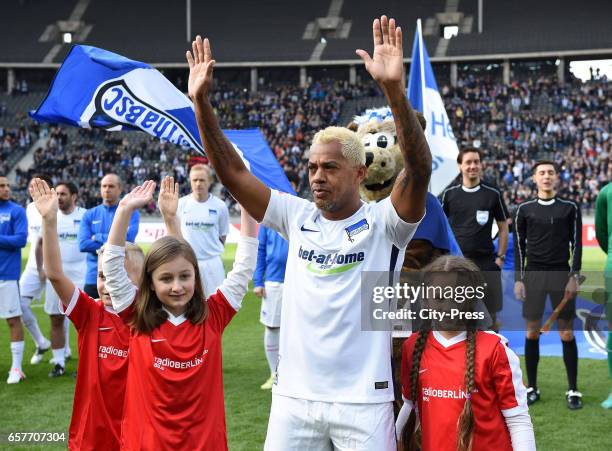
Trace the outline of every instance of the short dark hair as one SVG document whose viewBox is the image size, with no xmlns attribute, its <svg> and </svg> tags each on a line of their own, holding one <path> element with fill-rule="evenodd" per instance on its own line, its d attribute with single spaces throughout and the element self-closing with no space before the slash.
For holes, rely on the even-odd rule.
<svg viewBox="0 0 612 451">
<path fill-rule="evenodd" d="M 30 180 L 37 178 L 41 179 L 46 182 L 50 189 L 51 188 L 53 187 L 53 182 L 51 177 L 46 174 L 40 173 L 37 173 L 33 174 Z"/>
<path fill-rule="evenodd" d="M 73 183 L 69 181 L 60 181 L 56 184 L 56 188 L 62 185 L 66 186 L 69 191 L 71 195 L 78 195 L 78 190 L 77 186 Z"/>
<path fill-rule="evenodd" d="M 534 175 L 536 171 L 539 165 L 551 165 L 556 173 L 559 173 L 556 163 L 551 160 L 546 159 L 542 159 L 537 161 L 536 161 L 532 168 L 532 172 Z"/>
<path fill-rule="evenodd" d="M 464 154 L 469 153 L 478 153 L 479 157 L 481 161 L 482 162 L 484 155 L 481 149 L 474 147 L 466 147 L 461 149 L 460 149 L 458 154 L 457 157 L 457 163 L 461 164 Z"/>
</svg>

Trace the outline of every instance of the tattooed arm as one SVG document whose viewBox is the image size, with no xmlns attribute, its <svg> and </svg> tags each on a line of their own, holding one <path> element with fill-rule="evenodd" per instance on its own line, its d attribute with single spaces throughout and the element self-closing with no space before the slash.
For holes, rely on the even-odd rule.
<svg viewBox="0 0 612 451">
<path fill-rule="evenodd" d="M 396 27 L 395 20 L 382 16 L 380 20 L 376 19 L 373 24 L 374 51 L 372 57 L 364 50 L 358 49 L 357 53 L 364 61 L 366 69 L 379 84 L 387 99 L 394 117 L 399 145 L 404 159 L 404 168 L 397 178 L 391 194 L 391 201 L 398 214 L 404 221 L 412 223 L 418 222 L 424 216 L 427 193 L 431 174 L 432 158 L 425 136 L 416 116 L 407 99 L 403 81 L 404 77 L 402 35 L 400 27 Z"/>
<path fill-rule="evenodd" d="M 203 41 L 199 35 L 193 43 L 193 54 L 187 51 L 187 60 L 190 68 L 189 83 L 189 95 L 194 103 L 196 117 L 201 139 L 207 155 L 221 182 L 230 192 L 235 199 L 245 208 L 252 217 L 258 221 L 262 221 L 270 198 L 270 189 L 260 181 L 249 171 L 229 140 L 225 137 L 208 96 L 212 86 L 214 62 L 208 38 Z"/>
</svg>

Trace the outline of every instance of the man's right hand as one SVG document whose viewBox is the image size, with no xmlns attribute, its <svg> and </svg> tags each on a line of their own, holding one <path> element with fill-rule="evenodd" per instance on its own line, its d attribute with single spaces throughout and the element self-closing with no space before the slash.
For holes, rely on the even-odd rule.
<svg viewBox="0 0 612 451">
<path fill-rule="evenodd" d="M 520 281 L 516 281 L 514 287 L 514 293 L 517 300 L 524 301 L 525 299 L 525 288 L 524 283 Z"/>
<path fill-rule="evenodd" d="M 199 34 L 192 43 L 192 49 L 193 53 L 189 51 L 186 52 L 186 57 L 190 70 L 188 82 L 188 95 L 193 100 L 199 97 L 206 97 L 212 88 L 213 76 L 213 69 L 215 62 L 212 58 L 212 54 L 209 40 L 206 37 L 203 41 Z"/>
<path fill-rule="evenodd" d="M 258 297 L 261 298 L 265 297 L 265 288 L 260 286 L 258 287 L 254 287 L 253 292 L 254 290 L 254 294 Z"/>
</svg>

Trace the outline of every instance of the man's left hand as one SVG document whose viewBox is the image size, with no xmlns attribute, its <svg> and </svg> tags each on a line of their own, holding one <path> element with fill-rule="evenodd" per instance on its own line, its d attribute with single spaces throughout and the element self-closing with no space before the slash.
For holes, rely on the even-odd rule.
<svg viewBox="0 0 612 451">
<path fill-rule="evenodd" d="M 570 276 L 565 288 L 565 297 L 567 297 L 571 298 L 576 296 L 578 289 L 578 284 L 576 279 L 574 276 Z"/>
<path fill-rule="evenodd" d="M 382 87 L 398 83 L 403 84 L 404 74 L 402 32 L 400 27 L 396 27 L 395 19 L 388 20 L 384 15 L 379 19 L 375 19 L 373 23 L 373 33 L 374 49 L 372 58 L 365 50 L 359 49 L 355 52 L 361 57 L 365 64 L 366 69 L 370 74 Z"/>
</svg>

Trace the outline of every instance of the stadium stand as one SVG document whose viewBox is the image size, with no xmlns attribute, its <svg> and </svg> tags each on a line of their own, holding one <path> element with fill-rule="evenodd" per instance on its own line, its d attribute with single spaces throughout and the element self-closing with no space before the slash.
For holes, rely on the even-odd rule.
<svg viewBox="0 0 612 451">
<path fill-rule="evenodd" d="M 0 62 L 23 63 L 42 62 L 53 46 L 55 42 L 42 42 L 38 39 L 45 31 L 48 25 L 62 19 L 67 19 L 77 0 L 38 1 L 32 0 L 11 0 L 2 3 L 2 25 L 0 29 Z"/>
<path fill-rule="evenodd" d="M 486 2 L 483 11 L 483 34 L 477 34 L 475 26 L 471 34 L 461 34 L 450 40 L 447 56 L 454 56 L 504 54 L 569 50 L 608 49 L 612 48 L 610 36 L 610 2 L 606 0 L 590 0 L 584 4 L 578 4 L 569 0 L 517 0 L 510 2 Z M 459 4 L 459 11 L 477 18 L 477 1 L 461 0 Z"/>
<path fill-rule="evenodd" d="M 371 35 L 363 32 L 363 30 L 371 30 L 372 17 L 375 17 L 385 10 L 390 17 L 395 17 L 402 26 L 403 35 L 410 41 L 415 31 L 416 20 L 420 17 L 424 18 L 444 9 L 445 0 L 434 0 L 420 3 L 412 2 L 402 2 L 394 0 L 384 0 L 376 2 L 358 1 L 343 1 L 342 16 L 346 19 L 352 21 L 351 33 L 347 39 L 327 39 L 327 45 L 322 56 L 322 60 L 343 60 L 355 58 L 355 48 L 367 49 L 371 48 Z M 440 36 L 424 36 L 424 40 L 427 47 L 432 49 L 436 47 Z M 410 57 L 410 49 L 404 49 L 406 56 Z"/>
<path fill-rule="evenodd" d="M 511 2 L 484 2 L 482 35 L 477 32 L 477 0 L 410 2 L 391 0 L 353 0 L 349 1 L 315 0 L 304 2 L 275 0 L 233 4 L 218 2 L 192 2 L 192 34 L 201 33 L 212 38 L 219 63 L 239 65 L 248 62 L 264 63 L 344 60 L 359 61 L 353 50 L 370 46 L 370 35 L 362 31 L 370 28 L 370 19 L 383 11 L 400 20 L 406 38 L 413 36 L 417 17 L 423 19 L 425 43 L 433 56 L 447 58 L 486 55 L 504 55 L 547 52 L 609 50 L 612 46 L 609 30 L 610 5 L 608 0 L 589 0 L 587 8 L 567 0 L 518 0 Z M 78 27 L 73 39 L 122 53 L 155 64 L 182 64 L 187 46 L 185 2 L 164 2 L 160 0 L 93 0 L 86 2 L 71 0 L 56 0 L 52 2 L 29 0 L 10 0 L 3 3 L 3 16 L 12 18 L 0 27 L 0 63 L 60 63 L 71 46 L 62 43 L 57 21 L 74 20 Z M 443 21 L 440 14 L 455 11 L 461 30 L 459 35 L 444 44 L 437 55 Z M 331 25 L 329 29 L 316 26 L 318 18 L 325 18 L 331 13 L 340 30 Z M 322 37 L 327 41 L 316 51 Z M 154 34 L 142 30 L 160 30 Z M 515 32 L 519 24 L 521 33 Z"/>
</svg>

